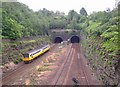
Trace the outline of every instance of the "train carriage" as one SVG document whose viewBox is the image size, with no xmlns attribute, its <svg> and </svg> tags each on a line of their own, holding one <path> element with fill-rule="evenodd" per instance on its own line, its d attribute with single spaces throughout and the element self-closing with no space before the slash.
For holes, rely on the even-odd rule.
<svg viewBox="0 0 120 87">
<path fill-rule="evenodd" d="M 49 45 L 44 45 L 44 46 L 37 49 L 33 50 L 30 51 L 25 54 L 24 53 L 24 58 L 23 59 L 24 63 L 30 63 L 28 62 L 32 61 L 37 57 L 43 54 L 49 50 L 50 49 L 50 45 L 48 44 Z"/>
</svg>

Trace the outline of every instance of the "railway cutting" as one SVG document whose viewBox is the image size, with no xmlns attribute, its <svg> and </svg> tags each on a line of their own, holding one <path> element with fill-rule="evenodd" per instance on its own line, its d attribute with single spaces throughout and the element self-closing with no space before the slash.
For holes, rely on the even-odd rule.
<svg viewBox="0 0 120 87">
<path fill-rule="evenodd" d="M 20 66 L 20 67 L 13 71 L 3 76 L 2 81 L 3 81 L 3 85 L 10 85 L 15 82 L 18 81 L 17 83 L 19 83 L 20 80 L 18 80 L 20 75 L 24 77 L 22 78 L 23 80 L 25 76 L 26 74 L 27 80 L 34 81 L 29 78 L 34 77 L 31 79 L 36 79 L 34 85 L 55 85 L 53 86 L 62 85 L 75 85 L 73 86 L 80 85 L 100 85 L 101 83 L 94 74 L 94 73 L 91 69 L 87 64 L 87 61 L 84 56 L 82 50 L 82 48 L 79 43 L 61 44 L 60 42 L 59 44 L 55 44 L 46 54 L 41 56 L 34 61 L 28 64 L 24 64 Z M 50 72 L 49 73 L 45 73 L 41 75 L 39 72 L 39 75 L 35 74 L 35 71 L 34 74 L 30 74 L 30 75 L 34 75 L 29 77 L 27 73 L 30 73 L 34 67 L 35 68 L 38 64 L 42 63 L 42 59 L 45 58 L 50 55 L 54 54 L 58 49 L 64 50 L 65 51 L 61 54 L 58 52 L 60 54 L 56 54 L 59 55 L 57 61 L 55 62 L 53 62 L 53 66 L 50 67 L 56 66 L 56 68 L 52 68 Z M 22 84 L 25 85 L 26 80 L 24 80 Z M 76 42 L 76 40 L 73 40 L 73 42 Z M 79 40 L 78 38 L 77 42 Z M 31 83 L 33 83 L 32 81 Z M 48 67 L 49 69 L 49 66 Z"/>
</svg>

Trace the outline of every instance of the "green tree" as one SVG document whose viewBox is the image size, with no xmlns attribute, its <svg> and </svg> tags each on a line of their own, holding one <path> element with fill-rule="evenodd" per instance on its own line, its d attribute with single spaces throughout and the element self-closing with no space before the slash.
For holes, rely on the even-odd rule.
<svg viewBox="0 0 120 87">
<path fill-rule="evenodd" d="M 87 16 L 88 15 L 85 9 L 86 8 L 81 8 L 80 13 L 81 16 Z"/>
<path fill-rule="evenodd" d="M 11 39 L 14 40 L 19 38 L 22 37 L 22 25 L 19 24 L 14 20 L 10 18 L 6 17 L 7 18 L 3 19 L 3 25 L 2 30 L 3 28 L 2 32 L 3 30 L 2 35 L 7 36 Z"/>
</svg>

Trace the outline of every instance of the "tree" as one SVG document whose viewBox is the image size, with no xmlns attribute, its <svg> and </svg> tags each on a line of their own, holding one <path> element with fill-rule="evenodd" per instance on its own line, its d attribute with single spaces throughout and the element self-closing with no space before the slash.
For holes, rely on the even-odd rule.
<svg viewBox="0 0 120 87">
<path fill-rule="evenodd" d="M 87 16 L 88 15 L 85 9 L 86 8 L 81 8 L 80 13 L 81 16 Z"/>
<path fill-rule="evenodd" d="M 2 32 L 3 30 L 2 34 L 3 36 L 7 36 L 11 39 L 14 40 L 19 38 L 22 37 L 22 32 L 21 28 L 22 30 L 22 25 L 19 24 L 14 20 L 10 18 L 6 17 L 7 18 L 3 19 L 3 23 L 2 30 L 3 28 Z"/>
<path fill-rule="evenodd" d="M 68 18 L 68 23 L 69 23 L 74 20 L 74 21 L 79 22 L 80 16 L 76 11 L 73 10 L 69 11 L 68 16 L 67 20 Z"/>
</svg>

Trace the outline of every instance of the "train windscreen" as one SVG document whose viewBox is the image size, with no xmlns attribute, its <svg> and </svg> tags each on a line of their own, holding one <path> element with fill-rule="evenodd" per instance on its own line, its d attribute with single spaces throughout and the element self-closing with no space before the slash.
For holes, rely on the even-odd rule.
<svg viewBox="0 0 120 87">
<path fill-rule="evenodd" d="M 29 54 L 24 54 L 24 57 L 27 58 L 29 57 Z"/>
</svg>

